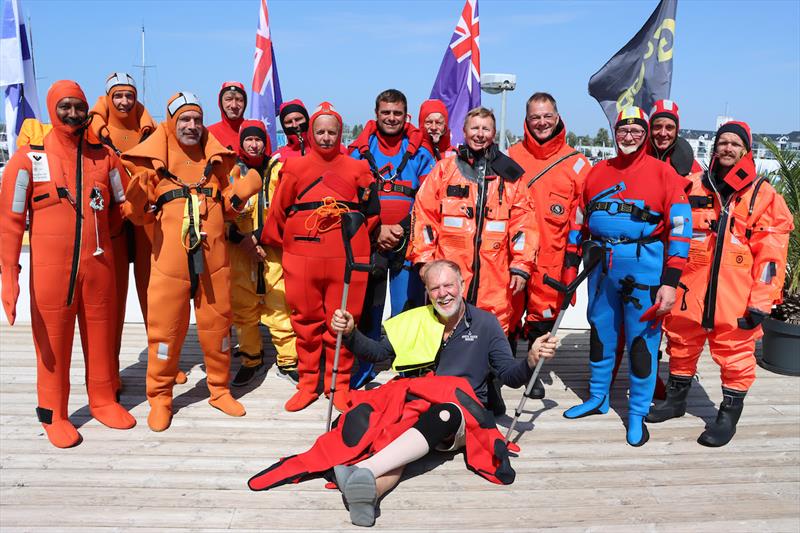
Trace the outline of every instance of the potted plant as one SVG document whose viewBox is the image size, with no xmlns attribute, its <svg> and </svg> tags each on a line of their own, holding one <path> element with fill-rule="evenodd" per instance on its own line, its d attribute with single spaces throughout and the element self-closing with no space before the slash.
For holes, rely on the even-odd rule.
<svg viewBox="0 0 800 533">
<path fill-rule="evenodd" d="M 764 335 L 762 345 L 762 357 L 758 364 L 765 368 L 776 373 L 795 376 L 800 375 L 800 155 L 797 151 L 782 150 L 769 139 L 762 138 L 762 143 L 773 154 L 779 165 L 772 181 L 777 191 L 782 194 L 794 218 L 795 229 L 791 231 L 787 259 L 787 269 L 783 294 L 783 303 L 776 306 L 770 316 L 766 318 L 762 324 Z"/>
</svg>

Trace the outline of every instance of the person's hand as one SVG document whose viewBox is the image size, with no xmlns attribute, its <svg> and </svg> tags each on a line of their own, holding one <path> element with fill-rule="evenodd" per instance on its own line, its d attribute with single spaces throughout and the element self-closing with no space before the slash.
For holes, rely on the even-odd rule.
<svg viewBox="0 0 800 533">
<path fill-rule="evenodd" d="M 511 276 L 509 288 L 512 290 L 512 295 L 515 295 L 524 290 L 526 285 L 527 281 L 524 277 L 517 274 L 512 274 Z"/>
<path fill-rule="evenodd" d="M 262 262 L 266 259 L 266 255 L 263 249 L 258 243 L 255 237 L 251 234 L 249 235 L 245 235 L 238 244 L 239 248 L 246 254 L 248 255 L 251 260 L 256 263 Z"/>
<path fill-rule="evenodd" d="M 2 281 L 2 291 L 1 296 L 3 305 L 9 324 L 13 326 L 16 318 L 16 306 L 20 291 L 18 279 L 19 278 L 20 268 L 18 265 L 6 265 L 0 268 L 0 274 Z"/>
<path fill-rule="evenodd" d="M 395 249 L 404 235 L 404 229 L 398 224 L 384 225 L 386 224 L 380 226 L 379 233 L 377 240 L 378 249 L 381 251 L 390 251 Z"/>
<path fill-rule="evenodd" d="M 550 333 L 546 333 L 546 334 L 535 339 L 528 353 L 527 361 L 530 368 L 534 368 L 541 358 L 548 359 L 553 358 L 558 345 L 558 339 Z"/>
<path fill-rule="evenodd" d="M 662 285 L 657 292 L 654 305 L 659 305 L 657 312 L 656 311 L 657 316 L 664 315 L 670 312 L 676 300 L 676 288 L 666 285 Z"/>
<path fill-rule="evenodd" d="M 331 321 L 331 328 L 336 334 L 341 333 L 345 336 L 349 336 L 355 327 L 353 315 L 345 310 L 343 311 L 338 309 L 334 311 Z"/>
</svg>

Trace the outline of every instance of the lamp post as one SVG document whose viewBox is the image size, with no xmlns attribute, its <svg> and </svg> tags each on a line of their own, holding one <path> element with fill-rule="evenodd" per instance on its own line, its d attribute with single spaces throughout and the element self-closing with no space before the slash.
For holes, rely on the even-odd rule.
<svg viewBox="0 0 800 533">
<path fill-rule="evenodd" d="M 515 90 L 516 84 L 516 75 L 512 74 L 505 74 L 490 73 L 481 75 L 481 89 L 490 94 L 501 94 L 500 132 L 499 145 L 501 151 L 505 152 L 507 148 L 506 127 L 506 92 Z"/>
</svg>

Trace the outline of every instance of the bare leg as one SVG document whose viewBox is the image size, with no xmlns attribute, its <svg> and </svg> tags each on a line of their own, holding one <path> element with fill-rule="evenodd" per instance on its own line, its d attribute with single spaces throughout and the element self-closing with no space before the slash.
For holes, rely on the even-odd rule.
<svg viewBox="0 0 800 533">
<path fill-rule="evenodd" d="M 404 470 L 404 466 L 400 466 L 384 474 L 376 479 L 376 486 L 378 499 L 391 490 L 396 486 L 400 479 Z"/>
</svg>

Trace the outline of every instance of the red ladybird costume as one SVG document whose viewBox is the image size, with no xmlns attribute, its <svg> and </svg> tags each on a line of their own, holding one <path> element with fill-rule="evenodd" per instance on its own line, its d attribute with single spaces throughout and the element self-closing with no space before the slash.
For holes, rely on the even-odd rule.
<svg viewBox="0 0 800 533">
<path fill-rule="evenodd" d="M 64 448 L 77 444 L 82 439 L 68 418 L 69 375 L 75 320 L 78 319 L 86 366 L 86 380 L 90 412 L 99 421 L 112 428 L 127 429 L 135 426 L 135 419 L 115 400 L 114 321 L 116 301 L 113 251 L 110 237 L 113 218 L 119 223 L 119 206 L 125 199 L 124 188 L 127 176 L 116 157 L 105 146 L 87 143 L 84 126 L 69 125 L 58 119 L 57 104 L 65 98 L 79 98 L 88 107 L 83 91 L 75 82 L 62 80 L 55 83 L 48 92 L 47 105 L 54 129 L 44 138 L 44 146 L 25 146 L 15 153 L 4 172 L 0 194 L 0 216 L 3 222 L 0 232 L 0 270 L 2 274 L 2 300 L 10 325 L 15 322 L 20 268 L 18 264 L 27 213 L 30 218 L 31 281 L 31 319 L 37 362 L 38 417 L 53 445 Z"/>
<path fill-rule="evenodd" d="M 297 393 L 286 403 L 286 410 L 295 411 L 305 408 L 318 397 L 317 388 L 322 354 L 326 359 L 324 386 L 329 391 L 336 335 L 328 328 L 333 312 L 340 307 L 345 269 L 345 253 L 339 221 L 341 211 L 360 210 L 370 216 L 378 214 L 377 200 L 370 171 L 366 161 L 357 161 L 340 153 L 342 119 L 329 103 L 323 102 L 310 119 L 310 128 L 313 132 L 314 122 L 321 116 L 333 116 L 339 125 L 338 137 L 331 148 L 323 148 L 315 141 L 313 133 L 309 136 L 309 150 L 305 157 L 287 159 L 281 170 L 280 184 L 271 204 L 262 239 L 266 244 L 283 247 L 283 263 L 287 303 L 292 310 L 291 322 L 297 336 L 298 370 L 300 380 Z M 334 403 L 339 410 L 347 408 L 353 355 L 342 347 L 339 363 Z M 367 273 L 353 272 L 347 307 L 358 321 L 366 289 Z M 367 227 L 361 227 L 351 242 L 355 262 L 364 263 L 369 261 L 370 247 Z M 372 217 L 370 224 L 377 223 L 377 217 Z"/>
</svg>

